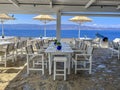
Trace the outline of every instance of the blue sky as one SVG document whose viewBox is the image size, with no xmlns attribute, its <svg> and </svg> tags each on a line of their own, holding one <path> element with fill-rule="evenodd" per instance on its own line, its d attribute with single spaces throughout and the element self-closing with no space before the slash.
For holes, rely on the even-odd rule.
<svg viewBox="0 0 120 90">
<path fill-rule="evenodd" d="M 90 16 L 89 19 L 90 17 L 93 21 L 92 22 L 84 23 L 84 25 L 98 26 L 96 25 L 101 26 L 103 26 L 101 25 L 106 26 L 112 26 L 110 25 L 116 26 L 120 26 L 120 18 L 118 17 L 100 17 Z M 44 24 L 42 22 L 37 20 L 33 20 L 33 17 L 37 16 L 37 14 L 32 15 L 34 14 L 14 14 L 14 17 L 17 19 L 13 21 L 14 20 L 8 21 L 5 23 L 12 24 L 42 24 L 40 25 Z M 69 20 L 69 19 L 73 17 L 74 16 L 62 16 L 62 22 L 61 20 L 62 24 L 76 24 L 67 20 Z M 50 22 L 47 24 L 56 24 L 56 22 L 54 21 Z M 54 16 L 53 16 L 53 17 L 57 18 Z"/>
</svg>

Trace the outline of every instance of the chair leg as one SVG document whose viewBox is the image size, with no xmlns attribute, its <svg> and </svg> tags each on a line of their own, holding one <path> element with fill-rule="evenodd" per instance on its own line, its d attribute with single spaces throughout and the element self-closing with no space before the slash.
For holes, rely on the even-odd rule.
<svg viewBox="0 0 120 90">
<path fill-rule="evenodd" d="M 48 66 L 47 60 L 45 64 L 46 66 L 46 70 Z"/>
<path fill-rule="evenodd" d="M 44 75 L 44 61 L 42 59 L 42 75 Z"/>
<path fill-rule="evenodd" d="M 35 61 L 33 61 L 33 69 L 35 66 Z"/>
<path fill-rule="evenodd" d="M 66 80 L 66 62 L 64 62 L 64 80 Z"/>
<path fill-rule="evenodd" d="M 6 68 L 7 66 L 7 55 L 5 55 L 5 64 L 4 62 Z"/>
<path fill-rule="evenodd" d="M 11 54 L 13 55 L 12 58 L 12 62 L 16 61 L 13 59 L 15 59 L 14 56 L 14 52 Z"/>
<path fill-rule="evenodd" d="M 75 61 L 75 74 L 77 74 L 77 61 Z"/>
<path fill-rule="evenodd" d="M 90 63 L 89 74 L 91 74 L 92 64 L 91 60 Z"/>
<path fill-rule="evenodd" d="M 28 54 L 27 57 L 27 74 L 29 74 L 29 65 Z"/>
<path fill-rule="evenodd" d="M 72 61 L 72 70 L 73 68 L 73 59 Z"/>
<path fill-rule="evenodd" d="M 7 67 L 7 60 L 5 60 L 5 67 Z"/>
<path fill-rule="evenodd" d="M 120 56 L 119 57 L 120 54 L 118 50 L 118 61 Z"/>
<path fill-rule="evenodd" d="M 112 58 L 114 51 L 112 49 L 111 56 Z"/>
<path fill-rule="evenodd" d="M 56 78 L 55 79 L 56 76 L 56 62 L 54 60 L 54 81 Z"/>
<path fill-rule="evenodd" d="M 84 60 L 83 64 L 84 62 L 84 69 L 86 66 L 86 62 Z"/>
</svg>

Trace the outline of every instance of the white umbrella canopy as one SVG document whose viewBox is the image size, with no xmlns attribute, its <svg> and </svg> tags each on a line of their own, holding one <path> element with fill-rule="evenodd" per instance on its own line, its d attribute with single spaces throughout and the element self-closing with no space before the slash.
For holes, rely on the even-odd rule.
<svg viewBox="0 0 120 90">
<path fill-rule="evenodd" d="M 87 22 L 91 22 L 93 20 L 85 16 L 76 16 L 72 18 L 71 17 L 70 21 L 75 22 L 79 24 L 79 29 L 78 38 L 80 38 L 80 25 L 83 23 Z"/>
<path fill-rule="evenodd" d="M 9 20 L 14 20 L 16 19 L 12 17 L 7 14 L 3 13 L 1 14 L 0 15 L 0 21 L 2 25 L 2 38 L 4 38 L 4 26 L 3 25 L 4 21 Z"/>
<path fill-rule="evenodd" d="M 35 20 L 39 20 L 45 24 L 44 31 L 44 37 L 46 37 L 46 23 L 51 22 L 49 21 L 53 21 L 57 20 L 53 17 L 49 15 L 39 15 L 33 18 Z"/>
<path fill-rule="evenodd" d="M 0 20 L 14 20 L 16 18 L 12 18 L 14 17 L 8 15 L 8 14 L 3 13 L 1 14 L 0 15 Z"/>
</svg>

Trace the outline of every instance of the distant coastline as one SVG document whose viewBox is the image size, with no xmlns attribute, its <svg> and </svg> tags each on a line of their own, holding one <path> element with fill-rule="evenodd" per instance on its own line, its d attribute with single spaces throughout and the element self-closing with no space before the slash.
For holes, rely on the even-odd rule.
<svg viewBox="0 0 120 90">
<path fill-rule="evenodd" d="M 34 24 L 5 24 L 4 27 L 4 29 L 9 30 L 43 30 L 44 29 L 44 25 Z M 100 26 L 102 27 L 98 26 L 85 26 L 83 25 L 79 28 L 82 30 L 120 30 L 120 27 L 104 27 Z M 78 25 L 74 24 L 62 24 L 61 26 L 61 30 L 78 30 Z M 47 25 L 46 26 L 47 30 L 56 30 L 56 24 L 49 24 Z M 1 27 L 1 23 L 0 26 Z M 1 31 L 1 28 L 0 29 Z"/>
</svg>

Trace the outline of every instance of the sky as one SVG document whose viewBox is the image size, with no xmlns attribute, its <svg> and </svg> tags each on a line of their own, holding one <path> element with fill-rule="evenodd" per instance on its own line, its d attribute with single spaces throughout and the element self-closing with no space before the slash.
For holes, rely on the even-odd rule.
<svg viewBox="0 0 120 90">
<path fill-rule="evenodd" d="M 89 18 L 93 19 L 92 20 L 92 22 L 83 23 L 85 24 L 83 25 L 94 26 L 119 26 L 120 28 L 120 17 L 100 17 L 90 16 Z M 38 16 L 35 14 L 14 14 L 14 18 L 16 18 L 16 20 L 11 20 L 4 23 L 9 24 L 38 24 L 42 25 L 43 23 L 41 21 L 37 20 L 33 20 L 33 17 Z M 75 16 L 62 16 L 62 20 L 61 23 L 64 24 L 77 24 L 68 20 L 71 18 Z M 49 22 L 48 24 L 56 24 L 56 21 L 51 21 L 53 22 Z M 56 18 L 55 14 L 53 17 Z"/>
</svg>

